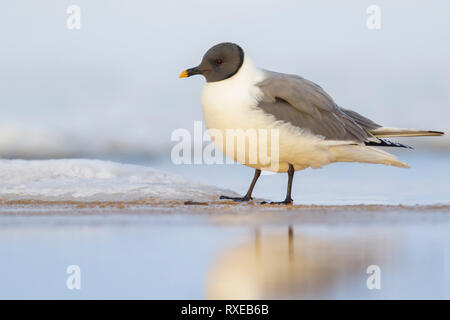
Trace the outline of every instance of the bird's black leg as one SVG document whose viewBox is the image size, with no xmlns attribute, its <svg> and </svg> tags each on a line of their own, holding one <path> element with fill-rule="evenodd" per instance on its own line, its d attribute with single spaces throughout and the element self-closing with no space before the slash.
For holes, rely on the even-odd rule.
<svg viewBox="0 0 450 320">
<path fill-rule="evenodd" d="M 248 191 L 244 197 L 233 197 L 223 196 L 225 195 L 220 196 L 220 199 L 224 199 L 231 200 L 238 202 L 243 201 L 241 202 L 252 200 L 252 199 L 251 195 L 255 185 L 261 173 L 261 170 L 257 169 L 256 168 L 255 173 L 253 179 L 249 188 Z"/>
<path fill-rule="evenodd" d="M 292 183 L 294 175 L 294 166 L 291 164 L 289 164 L 288 175 L 288 179 L 287 192 L 285 200 L 280 202 L 271 202 L 268 204 L 291 204 L 293 203 L 293 199 L 291 197 Z M 263 202 L 260 204 L 267 204 L 267 202 Z"/>
</svg>

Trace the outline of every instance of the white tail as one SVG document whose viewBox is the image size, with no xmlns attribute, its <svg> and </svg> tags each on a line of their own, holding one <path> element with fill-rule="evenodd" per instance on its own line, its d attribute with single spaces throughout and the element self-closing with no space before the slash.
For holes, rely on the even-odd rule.
<svg viewBox="0 0 450 320">
<path fill-rule="evenodd" d="M 330 148 L 330 149 L 336 157 L 336 161 L 343 162 L 354 162 L 371 163 L 389 165 L 405 168 L 411 167 L 405 163 L 400 161 L 393 155 L 377 148 L 373 147 L 358 145 L 342 145 L 340 146 L 334 146 Z"/>
</svg>

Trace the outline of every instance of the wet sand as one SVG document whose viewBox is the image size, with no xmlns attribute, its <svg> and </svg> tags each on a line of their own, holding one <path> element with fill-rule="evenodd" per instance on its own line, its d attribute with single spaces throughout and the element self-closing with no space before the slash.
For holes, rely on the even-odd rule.
<svg viewBox="0 0 450 320">
<path fill-rule="evenodd" d="M 450 222 L 450 205 L 384 205 L 376 204 L 334 205 L 281 205 L 260 204 L 261 200 L 254 200 L 247 203 L 239 203 L 221 200 L 205 202 L 193 203 L 177 200 L 145 199 L 146 200 L 123 201 L 50 201 L 26 200 L 0 201 L 0 217 L 41 216 L 57 216 L 61 219 L 77 216 L 128 216 L 139 216 L 144 218 L 161 217 L 175 215 L 183 219 L 186 224 L 193 222 L 203 221 L 231 225 L 256 225 L 303 224 L 341 224 L 364 223 L 404 225 L 429 222 L 431 223 Z"/>
</svg>

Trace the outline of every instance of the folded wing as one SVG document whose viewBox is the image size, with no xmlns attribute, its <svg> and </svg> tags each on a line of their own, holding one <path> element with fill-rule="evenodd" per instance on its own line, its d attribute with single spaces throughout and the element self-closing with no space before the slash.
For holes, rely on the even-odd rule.
<svg viewBox="0 0 450 320">
<path fill-rule="evenodd" d="M 322 136 L 328 140 L 350 141 L 358 143 L 369 142 L 372 135 L 366 130 L 380 127 L 380 126 L 354 112 L 347 111 L 337 106 L 331 97 L 319 86 L 314 83 L 296 75 L 290 75 L 266 71 L 267 77 L 261 82 L 257 84 L 263 93 L 262 99 L 257 106 L 267 113 L 272 115 L 278 120 L 284 121 L 316 135 Z"/>
<path fill-rule="evenodd" d="M 284 121 L 309 132 L 315 135 L 321 136 L 328 140 L 346 141 L 360 144 L 397 147 L 407 147 L 409 146 L 391 142 L 382 138 L 396 136 L 400 137 L 409 136 L 442 135 L 444 133 L 435 131 L 411 130 L 382 127 L 378 124 L 354 111 L 339 107 L 327 93 L 318 85 L 299 76 L 266 71 L 266 77 L 263 81 L 257 84 L 263 94 L 258 106 L 263 111 L 274 116 L 276 120 Z"/>
</svg>

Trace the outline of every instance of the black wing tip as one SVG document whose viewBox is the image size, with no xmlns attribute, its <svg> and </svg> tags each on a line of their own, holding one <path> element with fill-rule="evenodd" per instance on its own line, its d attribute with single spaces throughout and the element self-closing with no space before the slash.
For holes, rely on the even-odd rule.
<svg viewBox="0 0 450 320">
<path fill-rule="evenodd" d="M 431 134 L 441 135 L 445 135 L 445 132 L 440 131 L 428 130 L 430 131 L 426 131 Z"/>
<path fill-rule="evenodd" d="M 388 147 L 394 147 L 405 148 L 409 149 L 414 150 L 414 148 L 408 145 L 403 144 L 384 139 L 379 138 L 379 142 L 369 141 L 370 142 L 365 142 L 365 145 L 369 146 Z"/>
</svg>

